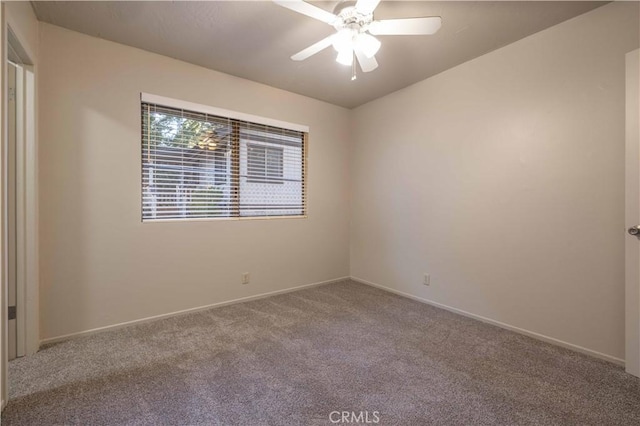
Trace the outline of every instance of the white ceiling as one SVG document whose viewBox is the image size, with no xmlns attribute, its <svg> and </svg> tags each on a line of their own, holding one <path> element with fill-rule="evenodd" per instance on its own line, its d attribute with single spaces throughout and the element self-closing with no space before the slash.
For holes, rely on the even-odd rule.
<svg viewBox="0 0 640 426">
<path fill-rule="evenodd" d="M 332 27 L 266 1 L 159 2 L 152 1 L 130 2 L 76 1 L 68 2 L 32 2 L 39 20 L 80 32 L 160 54 L 346 107 L 352 108 L 402 88 L 602 5 L 607 2 L 574 1 L 516 2 L 479 2 L 383 1 L 376 10 L 375 19 L 425 16 L 442 16 L 443 24 L 439 32 L 431 36 L 380 36 L 382 46 L 377 56 L 380 67 L 373 72 L 359 75 L 356 81 L 350 81 L 350 68 L 335 62 L 335 52 L 331 47 L 303 62 L 290 61 L 290 56 L 335 31 Z M 337 2 L 312 2 L 331 12 Z"/>
</svg>

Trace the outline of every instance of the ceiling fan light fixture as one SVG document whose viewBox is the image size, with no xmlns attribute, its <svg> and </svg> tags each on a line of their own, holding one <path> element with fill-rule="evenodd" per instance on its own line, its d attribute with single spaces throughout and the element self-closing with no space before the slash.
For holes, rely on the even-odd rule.
<svg viewBox="0 0 640 426">
<path fill-rule="evenodd" d="M 402 35 L 428 35 L 436 33 L 440 29 L 442 22 L 442 18 L 438 16 L 432 16 L 378 20 L 374 20 L 374 12 L 381 0 L 340 0 L 331 13 L 319 7 L 302 0 L 273 0 L 278 4 L 293 11 L 321 21 L 335 28 L 336 33 L 330 35 L 290 57 L 294 61 L 302 61 L 332 45 L 338 53 L 336 61 L 341 64 L 352 67 L 352 79 L 355 79 L 356 64 L 360 64 L 360 69 L 365 73 L 375 70 L 379 65 L 375 57 L 382 44 L 375 36 Z"/>
<path fill-rule="evenodd" d="M 354 35 L 352 29 L 344 28 L 337 32 L 333 39 L 333 47 L 337 52 L 341 52 L 349 50 L 353 50 L 354 39 Z"/>
<path fill-rule="evenodd" d="M 353 50 L 350 48 L 346 49 L 344 49 L 339 51 L 336 59 L 336 62 L 346 66 L 351 66 L 353 62 Z"/>
<path fill-rule="evenodd" d="M 355 40 L 358 48 L 363 52 L 366 57 L 371 58 L 378 52 L 381 46 L 381 43 L 378 39 L 371 35 L 366 33 L 359 33 Z"/>
</svg>

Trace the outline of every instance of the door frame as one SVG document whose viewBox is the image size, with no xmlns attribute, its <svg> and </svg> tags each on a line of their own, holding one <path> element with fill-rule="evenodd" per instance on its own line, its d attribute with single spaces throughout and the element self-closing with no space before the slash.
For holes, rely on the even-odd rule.
<svg viewBox="0 0 640 426">
<path fill-rule="evenodd" d="M 13 32 L 5 10 L 5 2 L 0 3 L 0 96 L 0 136 L 1 140 L 0 159 L 0 226 L 0 405 L 3 409 L 8 401 L 8 349 L 7 292 L 8 288 L 6 263 L 7 255 L 7 234 L 5 226 L 6 210 L 6 185 L 5 172 L 7 137 L 7 72 L 8 48 L 9 42 L 20 57 L 22 72 L 21 86 L 23 93 L 19 114 L 21 118 L 17 131 L 16 149 L 19 156 L 17 172 L 19 184 L 17 188 L 17 205 L 19 221 L 16 227 L 18 235 L 18 271 L 21 276 L 18 282 L 18 297 L 17 314 L 21 322 L 18 341 L 22 347 L 17 350 L 19 354 L 29 355 L 38 351 L 40 343 L 39 326 L 39 259 L 38 236 L 38 181 L 37 116 L 36 69 L 20 38 Z"/>
<path fill-rule="evenodd" d="M 37 219 L 35 215 L 37 198 L 36 185 L 35 116 L 34 91 L 35 80 L 32 66 L 24 64 L 25 60 L 21 58 L 21 63 L 14 64 L 16 71 L 16 99 L 15 164 L 16 242 L 16 295 L 17 319 L 16 346 L 17 357 L 35 353 L 39 347 L 37 289 L 38 284 L 37 241 Z M 12 43 L 11 32 L 7 42 Z"/>
<path fill-rule="evenodd" d="M 640 225 L 640 70 L 640 48 L 632 52 L 627 53 L 626 57 L 625 114 L 625 223 L 627 229 Z M 640 240 L 627 234 L 625 242 L 625 366 L 628 373 L 640 377 Z"/>
</svg>

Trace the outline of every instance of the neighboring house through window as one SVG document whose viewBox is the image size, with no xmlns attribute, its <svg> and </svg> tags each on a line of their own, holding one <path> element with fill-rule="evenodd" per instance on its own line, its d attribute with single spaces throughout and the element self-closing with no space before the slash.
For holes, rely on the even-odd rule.
<svg viewBox="0 0 640 426">
<path fill-rule="evenodd" d="M 254 144 L 247 144 L 248 154 L 248 169 L 247 174 L 248 182 L 254 182 L 283 184 L 283 148 L 271 146 Z"/>
</svg>

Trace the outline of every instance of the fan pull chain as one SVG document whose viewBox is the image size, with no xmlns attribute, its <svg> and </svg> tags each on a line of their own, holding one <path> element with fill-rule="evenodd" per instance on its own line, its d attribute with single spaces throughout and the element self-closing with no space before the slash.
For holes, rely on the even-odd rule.
<svg viewBox="0 0 640 426">
<path fill-rule="evenodd" d="M 352 55 L 353 55 L 352 66 L 352 72 L 351 81 L 353 81 L 357 79 L 357 75 L 356 74 L 357 70 L 356 67 L 356 59 L 355 52 L 353 52 Z"/>
</svg>

